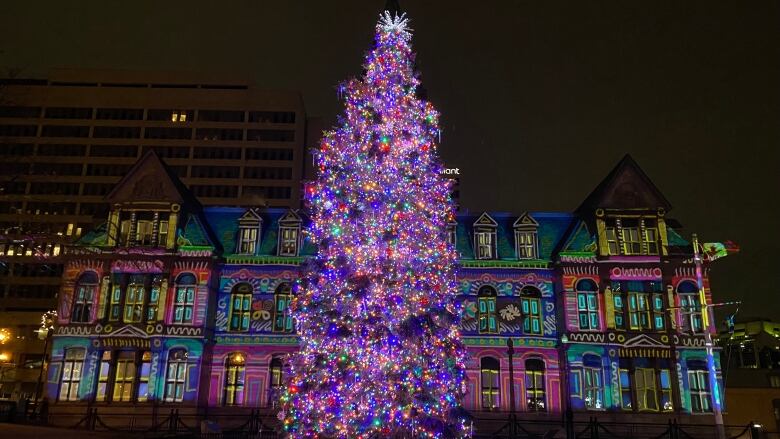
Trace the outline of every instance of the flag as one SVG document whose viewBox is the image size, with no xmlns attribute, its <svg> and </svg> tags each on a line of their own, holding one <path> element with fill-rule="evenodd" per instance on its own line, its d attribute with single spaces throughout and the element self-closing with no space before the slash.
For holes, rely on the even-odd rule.
<svg viewBox="0 0 780 439">
<path fill-rule="evenodd" d="M 739 253 L 739 246 L 731 241 L 724 241 L 726 242 L 704 243 L 702 246 L 703 253 L 706 255 L 709 261 L 713 261 L 720 258 L 733 254 Z"/>
</svg>

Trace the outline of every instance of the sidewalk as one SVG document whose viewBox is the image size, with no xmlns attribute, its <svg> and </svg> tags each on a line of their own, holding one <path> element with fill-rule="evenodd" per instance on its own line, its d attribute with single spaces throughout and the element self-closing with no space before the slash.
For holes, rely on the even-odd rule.
<svg viewBox="0 0 780 439">
<path fill-rule="evenodd" d="M 37 426 L 20 424 L 0 423 L 0 439 L 32 439 L 45 438 L 68 439 L 108 439 L 143 438 L 143 433 L 139 433 L 133 434 L 129 433 L 101 432 L 78 430 L 62 428 Z"/>
</svg>

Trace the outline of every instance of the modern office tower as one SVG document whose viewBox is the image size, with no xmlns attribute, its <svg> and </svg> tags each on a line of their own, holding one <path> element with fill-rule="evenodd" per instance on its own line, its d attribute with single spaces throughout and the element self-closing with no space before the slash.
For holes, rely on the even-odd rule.
<svg viewBox="0 0 780 439">
<path fill-rule="evenodd" d="M 147 150 L 154 149 L 202 205 L 298 207 L 303 166 L 306 119 L 302 98 L 298 92 L 264 90 L 246 81 L 195 74 L 93 70 L 55 70 L 45 79 L 6 79 L 0 87 L 0 262 L 0 310 L 45 310 L 53 308 L 61 274 L 60 256 L 65 243 L 106 218 L 108 207 L 103 198 Z"/>
</svg>

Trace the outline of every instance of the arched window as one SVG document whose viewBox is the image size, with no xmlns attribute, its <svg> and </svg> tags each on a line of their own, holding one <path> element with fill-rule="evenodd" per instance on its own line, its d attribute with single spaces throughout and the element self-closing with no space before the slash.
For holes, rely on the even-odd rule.
<svg viewBox="0 0 780 439">
<path fill-rule="evenodd" d="M 225 379 L 223 405 L 239 405 L 243 402 L 244 390 L 244 378 L 246 358 L 243 353 L 236 352 L 228 355 L 225 366 Z"/>
<path fill-rule="evenodd" d="M 687 363 L 687 373 L 690 397 L 691 399 L 691 411 L 694 413 L 706 413 L 712 411 L 711 400 L 711 394 L 709 380 L 709 373 L 706 362 L 702 360 L 689 360 Z"/>
<path fill-rule="evenodd" d="M 234 331 L 248 331 L 251 313 L 252 293 L 252 286 L 248 283 L 239 283 L 232 288 L 231 295 L 230 317 L 229 324 L 229 330 Z"/>
<path fill-rule="evenodd" d="M 167 402 L 182 402 L 187 375 L 188 352 L 184 349 L 172 349 L 168 354 L 164 400 Z"/>
<path fill-rule="evenodd" d="M 598 294 L 598 287 L 595 282 L 590 279 L 582 279 L 577 282 L 575 287 L 577 298 L 578 317 L 580 330 L 599 330 Z"/>
<path fill-rule="evenodd" d="M 493 357 L 483 357 L 480 362 L 481 368 L 481 381 L 482 407 L 485 409 L 497 409 L 500 405 L 500 365 L 498 360 Z"/>
<path fill-rule="evenodd" d="M 273 357 L 269 365 L 269 389 L 268 406 L 274 406 L 279 394 L 280 390 L 283 385 L 283 360 L 279 357 Z"/>
<path fill-rule="evenodd" d="M 524 333 L 528 334 L 542 335 L 542 329 L 541 293 L 538 289 L 532 286 L 526 286 L 521 289 L 521 301 L 523 317 Z"/>
<path fill-rule="evenodd" d="M 680 310 L 682 318 L 682 323 L 683 329 L 695 333 L 700 333 L 703 331 L 702 310 L 698 286 L 692 281 L 687 280 L 679 283 L 677 287 L 677 291 L 680 302 Z"/>
<path fill-rule="evenodd" d="M 544 362 L 540 359 L 529 359 L 525 361 L 526 395 L 527 410 L 534 412 L 542 412 L 546 410 L 545 375 L 545 367 Z"/>
<path fill-rule="evenodd" d="M 587 354 L 583 356 L 583 380 L 582 387 L 584 404 L 587 409 L 604 409 L 603 388 L 603 370 L 600 357 L 592 354 Z"/>
<path fill-rule="evenodd" d="M 288 309 L 291 298 L 291 284 L 288 282 L 283 282 L 276 288 L 274 298 L 275 298 L 274 319 L 274 332 L 282 332 L 287 333 L 292 332 L 293 326 L 292 317 Z"/>
<path fill-rule="evenodd" d="M 498 328 L 496 314 L 496 298 L 497 294 L 495 289 L 491 286 L 485 285 L 480 288 L 478 292 L 478 308 L 479 330 L 480 333 L 489 333 L 494 334 L 498 333 Z"/>
<path fill-rule="evenodd" d="M 79 384 L 81 380 L 86 350 L 83 348 L 67 348 L 65 352 L 63 363 L 62 374 L 60 384 L 59 401 L 76 401 L 79 399 L 78 394 Z"/>
<path fill-rule="evenodd" d="M 71 316 L 71 323 L 88 323 L 91 319 L 91 313 L 94 300 L 97 294 L 99 283 L 98 277 L 96 273 L 91 271 L 87 271 L 80 276 L 76 283 L 74 295 L 73 310 Z"/>
<path fill-rule="evenodd" d="M 193 321 L 193 314 L 195 295 L 195 290 L 197 281 L 195 276 L 190 273 L 182 273 L 176 279 L 174 303 L 173 324 L 191 324 Z"/>
</svg>

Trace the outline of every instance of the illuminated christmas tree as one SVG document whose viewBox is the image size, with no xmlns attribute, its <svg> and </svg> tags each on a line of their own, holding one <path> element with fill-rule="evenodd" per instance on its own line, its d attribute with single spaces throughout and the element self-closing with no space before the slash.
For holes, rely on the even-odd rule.
<svg viewBox="0 0 780 439">
<path fill-rule="evenodd" d="M 460 341 L 455 300 L 455 250 L 447 240 L 446 227 L 454 219 L 449 180 L 440 175 L 442 168 L 436 149 L 439 116 L 431 104 L 417 97 L 419 81 L 415 73 L 406 16 L 384 11 L 376 27 L 375 45 L 365 58 L 364 75 L 341 86 L 346 109 L 336 128 L 324 135 L 316 159 L 318 178 L 306 187 L 306 198 L 312 217 L 310 238 L 320 247 L 292 306 L 300 339 L 300 351 L 291 358 L 288 384 L 282 399 L 284 429 L 293 437 L 367 438 L 400 435 L 407 437 L 459 437 L 464 428 L 457 415 L 464 390 L 464 349 Z"/>
</svg>

